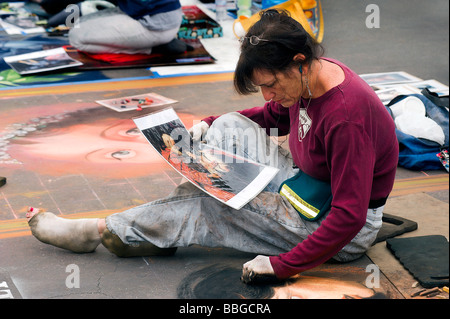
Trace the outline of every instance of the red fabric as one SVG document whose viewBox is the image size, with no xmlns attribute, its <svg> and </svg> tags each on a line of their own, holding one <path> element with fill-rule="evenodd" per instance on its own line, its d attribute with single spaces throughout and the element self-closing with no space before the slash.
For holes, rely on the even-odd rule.
<svg viewBox="0 0 450 319">
<path fill-rule="evenodd" d="M 115 54 L 111 53 L 99 54 L 94 54 L 85 52 L 81 52 L 84 54 L 96 60 L 107 62 L 111 64 L 122 64 L 122 63 L 138 61 L 145 60 L 149 60 L 149 59 L 162 56 L 162 54 L 149 54 L 151 55 L 143 54 Z"/>
</svg>

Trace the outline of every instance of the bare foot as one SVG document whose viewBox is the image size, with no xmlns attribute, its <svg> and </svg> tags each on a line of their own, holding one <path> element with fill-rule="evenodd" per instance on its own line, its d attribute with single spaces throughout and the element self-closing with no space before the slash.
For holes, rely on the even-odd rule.
<svg viewBox="0 0 450 319">
<path fill-rule="evenodd" d="M 100 243 L 101 239 L 98 229 L 98 219 L 94 218 L 88 219 L 70 219 L 59 217 L 52 213 L 48 212 L 43 212 L 42 210 L 30 207 L 27 212 L 26 217 L 33 236 L 42 242 L 48 244 L 75 252 L 82 253 L 93 252 Z"/>
</svg>

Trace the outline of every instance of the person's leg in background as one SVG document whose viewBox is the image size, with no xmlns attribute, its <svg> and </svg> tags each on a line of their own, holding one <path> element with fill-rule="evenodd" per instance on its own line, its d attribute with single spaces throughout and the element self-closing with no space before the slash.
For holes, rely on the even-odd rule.
<svg viewBox="0 0 450 319">
<path fill-rule="evenodd" d="M 150 54 L 153 47 L 168 43 L 175 38 L 179 29 L 179 25 L 168 30 L 151 30 L 147 28 L 141 23 L 127 15 L 118 8 L 112 8 L 99 11 L 85 16 L 81 16 L 78 23 L 69 31 L 69 38 L 70 44 L 79 50 L 90 53 L 115 53 L 138 54 Z"/>
</svg>

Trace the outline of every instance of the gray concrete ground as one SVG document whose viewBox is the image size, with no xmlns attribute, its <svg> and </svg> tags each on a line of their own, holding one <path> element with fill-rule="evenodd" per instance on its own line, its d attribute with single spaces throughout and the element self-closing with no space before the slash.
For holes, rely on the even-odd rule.
<svg viewBox="0 0 450 319">
<path fill-rule="evenodd" d="M 14 298 L 37 299 L 115 298 L 136 299 L 177 298 L 177 286 L 192 272 L 214 264 L 238 267 L 255 256 L 229 249 L 193 247 L 179 249 L 173 257 L 144 257 L 124 259 L 117 258 L 101 246 L 93 254 L 79 255 L 46 245 L 27 235 L 0 238 L 0 295 L 10 293 Z M 341 60 L 359 73 L 404 71 L 424 79 L 434 79 L 449 85 L 449 32 L 449 2 L 445 0 L 419 1 L 404 0 L 388 1 L 324 0 L 325 35 L 323 43 L 328 56 Z M 24 215 L 23 206 L 40 205 L 50 210 L 55 206 L 64 208 L 63 214 L 80 213 L 95 210 L 99 202 L 95 200 L 80 200 L 79 196 L 92 196 L 93 189 L 105 207 L 112 211 L 145 201 L 152 200 L 169 193 L 179 179 L 166 168 L 146 178 L 131 178 L 126 181 L 104 177 L 81 179 L 81 175 L 67 170 L 59 179 L 31 170 L 14 170 L 2 167 L 1 175 L 8 176 L 8 183 L 0 189 L 2 195 L 0 229 L 7 233 L 9 227 L 13 233 L 22 227 Z M 419 225 L 418 230 L 403 236 L 413 236 L 439 234 L 449 237 L 448 212 L 448 175 L 445 171 L 419 172 L 399 168 L 397 174 L 397 186 L 387 205 L 386 212 L 416 221 Z M 373 247 L 365 257 L 348 264 L 326 264 L 308 273 L 312 275 L 327 273 L 334 278 L 363 282 L 368 278 L 367 265 L 376 264 L 381 271 L 380 291 L 395 299 L 411 298 L 410 294 L 418 289 L 413 278 L 390 253 L 383 242 Z M 199 116 L 222 113 L 260 104 L 263 100 L 260 96 L 238 97 L 233 93 L 230 81 L 207 82 L 203 83 L 152 87 L 152 91 L 180 101 L 176 111 Z M 58 88 L 39 98 L 33 96 L 1 98 L 1 107 L 12 107 L 26 110 L 32 105 L 38 106 L 88 103 L 109 95 L 123 96 L 148 92 L 148 90 L 95 91 L 58 95 Z M 380 10 L 380 28 L 370 29 L 366 27 L 367 6 L 372 3 L 377 4 Z M 80 272 L 80 287 L 70 288 L 74 266 Z M 16 220 L 9 212 L 8 204 L 19 212 Z M 140 190 L 141 199 L 130 193 L 131 188 Z M 90 189 L 85 188 L 83 183 L 90 184 Z M 158 185 L 151 183 L 156 177 Z"/>
</svg>

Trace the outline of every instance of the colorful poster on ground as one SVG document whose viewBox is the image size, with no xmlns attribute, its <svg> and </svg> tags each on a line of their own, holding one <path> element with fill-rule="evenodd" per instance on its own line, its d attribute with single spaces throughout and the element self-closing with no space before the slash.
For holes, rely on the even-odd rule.
<svg viewBox="0 0 450 319">
<path fill-rule="evenodd" d="M 128 111 L 141 110 L 144 108 L 153 107 L 157 107 L 170 104 L 177 103 L 178 101 L 165 97 L 156 93 L 147 93 L 138 95 L 122 97 L 118 98 L 103 100 L 99 100 L 95 102 L 99 104 L 114 110 L 118 112 L 123 112 Z"/>
<path fill-rule="evenodd" d="M 64 68 L 68 68 L 82 65 L 82 63 L 70 57 L 62 47 L 58 48 L 34 52 L 14 56 L 4 57 L 4 61 L 10 65 L 15 71 L 22 75 L 45 72 L 51 71 Z"/>
</svg>

